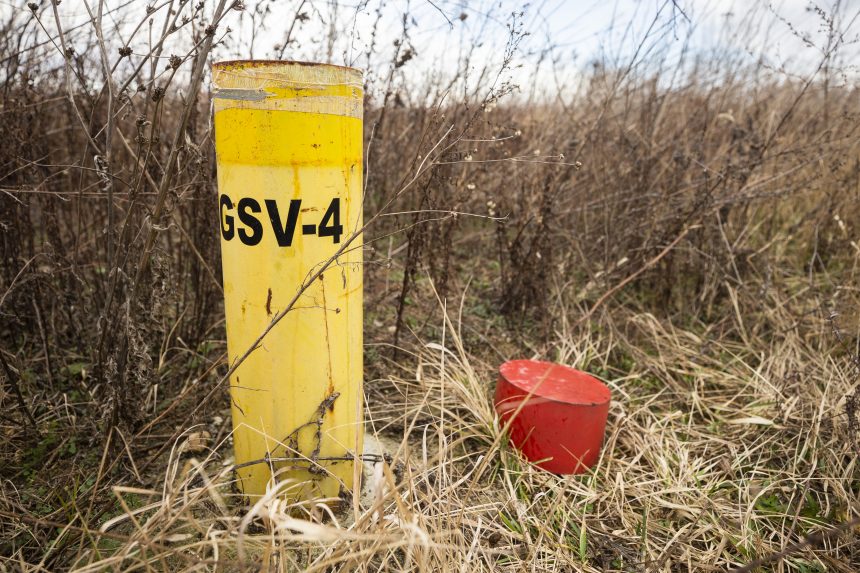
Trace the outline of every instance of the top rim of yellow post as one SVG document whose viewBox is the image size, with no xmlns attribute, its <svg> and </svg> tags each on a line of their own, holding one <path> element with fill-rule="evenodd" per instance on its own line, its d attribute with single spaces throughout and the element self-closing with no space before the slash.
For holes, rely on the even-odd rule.
<svg viewBox="0 0 860 573">
<path fill-rule="evenodd" d="M 237 59 L 235 60 L 223 60 L 212 63 L 212 69 L 219 71 L 233 71 L 237 70 L 250 71 L 259 68 L 270 72 L 279 67 L 297 67 L 319 69 L 329 69 L 333 72 L 338 73 L 344 73 L 347 77 L 352 76 L 360 82 L 363 77 L 363 70 L 357 68 L 327 63 L 312 62 L 295 60 L 251 59 Z"/>
</svg>

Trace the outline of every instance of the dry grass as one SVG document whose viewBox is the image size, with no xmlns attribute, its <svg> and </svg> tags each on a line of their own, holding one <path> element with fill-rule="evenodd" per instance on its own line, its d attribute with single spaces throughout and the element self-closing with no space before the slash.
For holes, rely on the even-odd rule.
<svg viewBox="0 0 860 573">
<path fill-rule="evenodd" d="M 205 92 L 187 91 L 200 77 L 212 29 L 213 7 L 181 2 L 173 14 L 157 4 L 151 43 L 124 36 L 134 50 L 120 52 L 116 32 L 96 22 L 66 33 L 76 55 L 61 58 L 47 38 L 53 7 L 12 15 L 0 30 L 4 83 L 0 101 L 0 369 L 0 570 L 623 571 L 712 571 L 765 562 L 763 571 L 858 571 L 858 338 L 857 260 L 860 253 L 860 99 L 839 67 L 840 19 L 818 12 L 828 38 L 818 70 L 802 77 L 759 65 L 740 65 L 732 54 L 688 55 L 669 69 L 659 48 L 680 29 L 671 10 L 655 19 L 655 32 L 629 60 L 584 67 L 578 85 L 549 97 L 512 96 L 505 80 L 523 39 L 522 18 L 514 15 L 500 62 L 468 75 L 469 51 L 446 76 L 406 74 L 419 58 L 410 47 L 408 18 L 398 45 L 375 48 L 366 113 L 367 138 L 366 353 L 367 427 L 391 457 L 368 465 L 362 499 L 339 509 L 321 503 L 287 505 L 276 493 L 247 508 L 232 487 L 232 464 L 212 152 Z M 603 456 L 588 475 L 561 478 L 536 469 L 509 448 L 490 404 L 497 365 L 505 359 L 525 356 L 554 360 L 593 372 L 612 387 L 613 399 Z M 306 22 L 299 6 L 289 33 Z"/>
<path fill-rule="evenodd" d="M 210 450 L 189 455 L 185 437 L 172 449 L 164 475 L 153 476 L 154 489 L 115 484 L 112 490 L 122 509 L 97 532 L 91 531 L 71 564 L 82 570 L 189 569 L 368 570 L 605 571 L 722 570 L 783 549 L 792 540 L 845 519 L 856 512 L 856 449 L 838 428 L 843 398 L 853 387 L 853 376 L 793 336 L 781 341 L 754 336 L 744 342 L 712 341 L 698 328 L 683 330 L 644 312 L 602 319 L 589 334 L 558 340 L 558 359 L 603 374 L 614 391 L 604 455 L 589 476 L 559 477 L 535 469 L 507 447 L 489 405 L 492 367 L 463 350 L 456 320 L 441 326 L 445 343 L 431 342 L 416 350 L 395 372 L 370 384 L 368 428 L 388 445 L 393 462 L 375 464 L 366 476 L 369 495 L 360 506 L 333 512 L 323 505 L 287 505 L 273 494 L 246 509 L 230 487 L 229 445 L 225 439 Z M 806 571 L 853 571 L 857 562 L 857 544 L 851 532 L 794 553 L 776 569 Z M 612 356 L 628 355 L 621 373 Z M 76 531 L 58 534 L 55 545 Z"/>
</svg>

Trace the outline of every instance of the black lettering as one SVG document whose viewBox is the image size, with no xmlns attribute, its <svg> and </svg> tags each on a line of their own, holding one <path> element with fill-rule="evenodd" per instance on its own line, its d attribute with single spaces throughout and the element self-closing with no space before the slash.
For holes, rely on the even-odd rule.
<svg viewBox="0 0 860 573">
<path fill-rule="evenodd" d="M 251 232 L 250 234 L 243 228 L 239 228 L 238 232 L 241 242 L 249 246 L 255 246 L 262 240 L 263 230 L 261 223 L 252 213 L 260 213 L 261 209 L 260 205 L 255 199 L 249 198 L 242 198 L 238 203 L 238 216 L 240 220 Z"/>
<path fill-rule="evenodd" d="M 291 246 L 295 231 L 301 203 L 301 199 L 293 199 L 290 202 L 286 223 L 282 223 L 276 201 L 270 199 L 265 201 L 267 210 L 275 236 L 279 246 L 283 247 L 287 247 Z"/>
<path fill-rule="evenodd" d="M 224 212 L 233 210 L 233 204 L 230 198 L 226 195 L 221 194 L 219 201 L 219 204 L 221 216 L 221 232 L 223 240 L 228 241 L 232 239 L 235 234 L 234 221 L 234 217 Z"/>
<path fill-rule="evenodd" d="M 339 243 L 344 228 L 340 222 L 340 198 L 333 198 L 320 223 L 318 229 L 318 237 L 332 237 L 334 243 Z"/>
</svg>

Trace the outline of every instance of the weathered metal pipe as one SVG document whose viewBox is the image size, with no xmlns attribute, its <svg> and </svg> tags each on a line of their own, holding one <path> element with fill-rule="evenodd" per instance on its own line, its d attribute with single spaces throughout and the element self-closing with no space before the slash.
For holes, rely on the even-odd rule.
<svg viewBox="0 0 860 573">
<path fill-rule="evenodd" d="M 341 248 L 348 237 L 362 226 L 362 76 L 359 70 L 330 65 L 274 61 L 232 61 L 213 65 L 215 146 L 217 158 L 222 258 L 229 364 L 243 355 L 296 295 L 301 285 Z M 288 498 L 333 497 L 352 489 L 362 466 L 354 457 L 362 452 L 362 370 L 362 245 L 359 237 L 309 287 L 229 379 L 239 488 L 248 496 L 259 496 L 275 481 L 295 480 L 286 490 Z"/>
</svg>

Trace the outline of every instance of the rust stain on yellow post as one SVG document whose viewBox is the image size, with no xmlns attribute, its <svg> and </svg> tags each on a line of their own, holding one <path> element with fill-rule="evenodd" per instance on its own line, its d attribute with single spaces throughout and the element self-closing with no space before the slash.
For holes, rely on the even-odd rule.
<svg viewBox="0 0 860 573">
<path fill-rule="evenodd" d="M 217 157 L 222 256 L 229 363 L 240 357 L 295 295 L 303 281 L 340 248 L 344 240 L 362 226 L 362 75 L 358 70 L 336 66 L 287 62 L 238 61 L 217 63 L 213 66 L 215 142 Z M 236 464 L 271 458 L 293 458 L 289 461 L 252 464 L 237 470 L 240 490 L 251 497 L 265 493 L 267 485 L 290 478 L 296 484 L 285 490 L 290 498 L 332 497 L 354 488 L 354 455 L 362 452 L 362 241 L 356 241 L 318 278 L 250 356 L 239 366 L 230 380 Z"/>
</svg>

